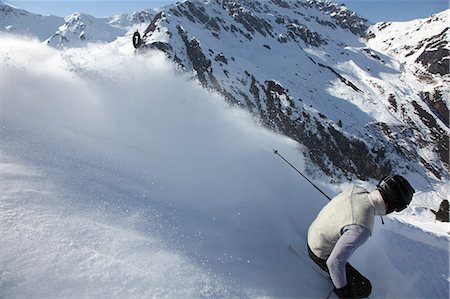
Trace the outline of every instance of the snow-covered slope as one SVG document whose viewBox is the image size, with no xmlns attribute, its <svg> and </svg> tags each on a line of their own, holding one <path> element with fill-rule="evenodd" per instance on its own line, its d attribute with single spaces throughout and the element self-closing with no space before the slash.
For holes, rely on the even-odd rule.
<svg viewBox="0 0 450 299">
<path fill-rule="evenodd" d="M 418 92 L 423 99 L 435 113 L 440 120 L 449 126 L 449 108 L 450 76 L 449 71 L 450 63 L 449 26 L 450 21 L 449 17 L 450 9 L 442 12 L 425 19 L 414 20 L 409 22 L 396 22 L 380 23 L 376 24 L 370 28 L 367 37 L 369 46 L 380 51 L 396 58 L 402 66 L 401 70 L 405 80 L 413 80 L 420 89 Z"/>
<path fill-rule="evenodd" d="M 398 60 L 369 47 L 361 38 L 368 26 L 365 20 L 342 6 L 323 1 L 197 1 L 193 0 L 180 3 L 162 10 L 150 24 L 144 34 L 145 48 L 159 49 L 185 69 L 194 72 L 203 86 L 217 90 L 231 103 L 243 107 L 249 111 L 267 127 L 291 137 L 307 147 L 308 160 L 313 162 L 312 173 L 318 168 L 324 173 L 336 179 L 356 177 L 364 179 L 377 178 L 393 171 L 403 173 L 417 170 L 425 175 L 423 184 L 430 185 L 433 180 L 448 181 L 448 139 L 449 129 L 422 95 L 426 90 L 425 83 L 417 84 L 417 77 L 404 79 Z"/>
<path fill-rule="evenodd" d="M 448 30 L 450 9 L 449 9 L 425 19 L 420 19 L 407 22 L 386 22 L 378 23 L 369 28 L 367 35 L 368 39 L 368 44 L 373 48 L 391 55 L 395 57 L 407 67 L 415 66 L 422 69 L 422 73 L 425 71 L 432 74 L 449 75 L 449 34 Z"/>
<path fill-rule="evenodd" d="M 53 16 L 43 16 L 31 13 L 21 9 L 15 8 L 8 4 L 0 0 L 0 31 L 6 31 L 12 33 L 37 37 L 41 40 L 45 40 L 54 33 L 56 28 L 64 22 L 64 18 Z"/>
<path fill-rule="evenodd" d="M 303 170 L 303 156 L 297 143 L 263 128 L 241 109 L 230 108 L 219 95 L 206 91 L 185 75 L 181 74 L 158 51 L 135 57 L 131 46 L 118 48 L 114 44 L 61 51 L 54 50 L 38 42 L 1 35 L 2 52 L 0 74 L 2 78 L 0 130 L 0 240 L 0 287 L 2 296 L 8 298 L 142 298 L 157 297 L 190 298 L 208 297 L 217 298 L 325 298 L 330 290 L 329 282 L 302 260 L 288 253 L 287 247 L 291 242 L 303 249 L 308 226 L 326 200 L 273 155 L 274 147 Z M 388 217 L 384 226 L 377 221 L 374 236 L 351 260 L 375 285 L 371 298 L 448 298 L 449 237 L 431 234 Z M 327 185 L 317 181 L 331 195 L 346 187 Z"/>
</svg>

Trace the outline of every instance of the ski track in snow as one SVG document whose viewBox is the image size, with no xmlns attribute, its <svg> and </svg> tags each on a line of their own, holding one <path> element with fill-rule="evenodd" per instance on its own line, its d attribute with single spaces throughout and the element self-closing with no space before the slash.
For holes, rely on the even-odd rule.
<svg viewBox="0 0 450 299">
<path fill-rule="evenodd" d="M 313 188 L 302 181 L 273 156 L 274 147 L 301 167 L 303 162 L 297 145 L 288 139 L 266 131 L 253 122 L 246 113 L 227 107 L 217 95 L 206 92 L 183 75 L 177 74 L 163 56 L 152 52 L 144 57 L 133 56 L 131 50 L 123 47 L 120 52 L 108 46 L 96 46 L 59 52 L 32 41 L 1 35 L 2 52 L 1 61 L 2 90 L 0 112 L 0 298 L 188 298 L 211 297 L 325 298 L 329 291 L 329 283 L 287 251 L 287 245 L 293 242 L 303 249 L 308 225 L 326 202 Z M 373 298 L 448 298 L 449 237 L 433 235 L 389 217 L 384 227 L 377 223 L 374 235 L 355 256 L 352 263 L 371 280 L 374 286 Z"/>
</svg>

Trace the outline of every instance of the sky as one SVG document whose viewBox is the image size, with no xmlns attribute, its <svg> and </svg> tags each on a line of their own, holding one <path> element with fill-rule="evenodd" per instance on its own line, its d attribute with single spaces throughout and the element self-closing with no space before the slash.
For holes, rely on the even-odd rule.
<svg viewBox="0 0 450 299">
<path fill-rule="evenodd" d="M 84 0 L 68 1 L 40 1 L 36 0 L 28 1 L 7 1 L 8 3 L 31 12 L 46 15 L 66 16 L 76 11 L 80 11 L 98 17 L 106 17 L 118 14 L 132 12 L 139 10 L 159 7 L 178 2 L 175 0 L 143 0 L 139 1 L 105 0 L 88 1 Z M 372 22 L 389 21 L 405 21 L 420 18 L 424 18 L 441 11 L 445 10 L 449 7 L 448 0 L 335 0 L 336 3 L 343 3 L 350 9 L 355 11 Z"/>
</svg>

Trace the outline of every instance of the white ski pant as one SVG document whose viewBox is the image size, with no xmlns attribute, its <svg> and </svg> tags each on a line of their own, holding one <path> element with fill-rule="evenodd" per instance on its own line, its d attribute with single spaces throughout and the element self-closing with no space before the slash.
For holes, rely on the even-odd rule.
<svg viewBox="0 0 450 299">
<path fill-rule="evenodd" d="M 369 230 L 359 225 L 348 225 L 343 228 L 341 237 L 339 238 L 326 262 L 329 272 L 332 281 L 336 288 L 341 288 L 346 286 L 347 282 L 345 266 L 348 260 L 355 250 L 367 241 L 371 234 Z"/>
</svg>

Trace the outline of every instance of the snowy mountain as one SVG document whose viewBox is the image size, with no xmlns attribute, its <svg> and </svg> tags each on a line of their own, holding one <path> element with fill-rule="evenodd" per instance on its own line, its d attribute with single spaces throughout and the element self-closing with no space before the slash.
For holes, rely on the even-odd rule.
<svg viewBox="0 0 450 299">
<path fill-rule="evenodd" d="M 108 43 L 114 41 L 117 37 L 125 34 L 126 30 L 114 27 L 108 24 L 106 20 L 97 18 L 77 12 L 67 17 L 63 20 L 65 21 L 52 36 L 48 38 L 45 42 L 52 46 L 57 48 L 68 47 L 81 47 L 86 46 L 87 43 L 92 42 L 104 42 Z"/>
<path fill-rule="evenodd" d="M 380 51 L 396 58 L 402 65 L 402 72 L 404 77 L 411 75 L 416 76 L 419 82 L 424 82 L 421 94 L 424 100 L 446 126 L 449 127 L 448 95 L 450 91 L 449 86 L 450 49 L 449 40 L 449 30 L 448 26 L 449 18 L 449 9 L 426 19 L 421 19 L 408 22 L 380 23 L 371 27 L 367 35 L 369 46 Z"/>
<path fill-rule="evenodd" d="M 51 46 L 58 48 L 69 47 L 69 48 L 86 46 L 89 43 L 97 42 L 108 43 L 114 41 L 117 37 L 124 36 L 128 30 L 135 30 L 141 24 L 150 22 L 153 17 L 152 12 L 145 10 L 127 14 L 118 15 L 107 18 L 98 18 L 78 12 L 76 12 L 64 18 L 53 16 L 41 16 L 12 6 L 4 2 L 0 2 L 0 31 L 36 37 Z"/>
<path fill-rule="evenodd" d="M 403 78 L 401 64 L 396 58 L 383 53 L 383 49 L 373 49 L 362 38 L 369 26 L 366 20 L 342 6 L 326 1 L 185 1 L 161 11 L 144 32 L 145 48 L 162 50 L 171 59 L 188 71 L 194 71 L 202 86 L 219 91 L 230 103 L 246 108 L 267 127 L 292 138 L 308 148 L 308 158 L 330 177 L 378 178 L 390 172 L 418 171 L 427 173 L 430 178 L 448 180 L 448 126 L 423 95 L 431 87 L 417 78 Z M 444 12 L 437 23 L 423 20 L 440 33 L 444 23 Z M 448 98 L 439 100 L 438 106 L 448 107 Z M 438 75 L 443 81 L 448 74 Z M 426 37 L 429 31 L 420 33 Z M 442 35 L 434 38 L 438 40 L 446 35 Z"/>
<path fill-rule="evenodd" d="M 143 11 L 139 11 L 131 13 L 112 16 L 112 17 L 108 18 L 108 23 L 111 25 L 121 28 L 128 28 L 136 25 L 142 23 L 146 23 L 148 24 L 153 18 L 155 14 L 153 11 L 149 10 L 141 10 Z"/>
<path fill-rule="evenodd" d="M 426 19 L 420 19 L 407 22 L 387 22 L 377 23 L 369 29 L 367 36 L 369 40 L 368 44 L 373 48 L 375 48 L 395 57 L 402 63 L 409 67 L 415 66 L 417 75 L 420 67 L 422 73 L 436 74 L 443 76 L 448 75 L 449 61 L 449 38 L 448 20 L 449 9 L 440 13 L 434 15 Z"/>
<path fill-rule="evenodd" d="M 41 40 L 45 40 L 54 33 L 56 28 L 64 22 L 64 18 L 53 16 L 43 16 L 31 13 L 21 9 L 15 8 L 8 4 L 0 0 L 0 31 L 4 31 L 12 33 L 36 37 Z"/>
</svg>

